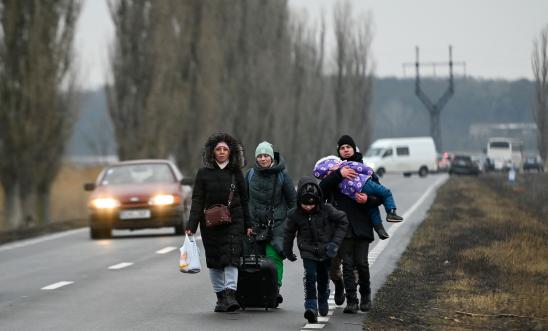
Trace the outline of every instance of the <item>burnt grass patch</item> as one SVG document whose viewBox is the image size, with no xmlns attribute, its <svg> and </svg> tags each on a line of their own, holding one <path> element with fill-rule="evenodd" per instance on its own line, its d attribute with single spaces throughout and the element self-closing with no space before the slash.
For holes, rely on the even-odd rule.
<svg viewBox="0 0 548 331">
<path fill-rule="evenodd" d="M 372 310 L 368 313 L 364 322 L 364 330 L 544 330 L 548 328 L 548 225 L 543 212 L 548 197 L 544 200 L 540 199 L 548 189 L 548 175 L 538 175 L 533 178 L 521 178 L 510 186 L 503 175 L 493 176 L 471 177 L 453 177 L 439 190 L 435 201 L 426 218 L 414 235 L 406 251 L 402 256 L 396 269 L 375 296 Z"/>
</svg>

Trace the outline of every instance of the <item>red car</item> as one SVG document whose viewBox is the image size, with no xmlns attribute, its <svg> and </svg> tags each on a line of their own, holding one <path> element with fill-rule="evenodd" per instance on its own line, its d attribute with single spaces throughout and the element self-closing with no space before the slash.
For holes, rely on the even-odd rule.
<svg viewBox="0 0 548 331">
<path fill-rule="evenodd" d="M 136 160 L 121 162 L 107 166 L 98 176 L 96 183 L 89 183 L 84 185 L 84 190 L 93 191 L 89 198 L 88 206 L 89 210 L 90 238 L 95 239 L 110 238 L 112 229 L 135 229 L 173 227 L 176 234 L 180 235 L 184 234 L 184 216 L 188 207 L 188 192 L 182 189 L 182 184 L 188 184 L 188 180 L 183 180 L 180 172 L 174 163 L 167 160 Z"/>
</svg>

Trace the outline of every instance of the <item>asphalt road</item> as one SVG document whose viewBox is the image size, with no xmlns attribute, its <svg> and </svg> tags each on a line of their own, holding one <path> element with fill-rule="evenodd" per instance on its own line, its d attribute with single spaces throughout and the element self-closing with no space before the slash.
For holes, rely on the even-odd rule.
<svg viewBox="0 0 548 331">
<path fill-rule="evenodd" d="M 181 274 L 178 270 L 178 249 L 184 238 L 170 234 L 172 230 L 114 231 L 114 239 L 93 241 L 89 239 L 88 229 L 86 228 L 0 246 L 0 330 L 7 330 L 263 330 L 297 330 L 315 328 L 334 330 L 361 330 L 361 321 L 367 316 L 362 313 L 355 315 L 342 314 L 342 309 L 332 303 L 330 315 L 317 325 L 306 325 L 303 315 L 302 261 L 285 262 L 284 284 L 281 290 L 285 300 L 278 310 L 250 309 L 233 313 L 213 313 L 215 296 L 211 289 L 207 269 L 197 274 Z M 447 175 L 431 175 L 425 178 L 415 176 L 408 178 L 394 175 L 384 177 L 381 182 L 391 189 L 398 205 L 398 212 L 407 219 L 399 224 L 384 223 L 392 237 L 380 243 L 377 239 L 370 247 L 370 258 L 373 292 L 377 290 L 393 268 L 414 230 L 422 220 L 435 195 L 435 189 L 447 179 Z"/>
</svg>

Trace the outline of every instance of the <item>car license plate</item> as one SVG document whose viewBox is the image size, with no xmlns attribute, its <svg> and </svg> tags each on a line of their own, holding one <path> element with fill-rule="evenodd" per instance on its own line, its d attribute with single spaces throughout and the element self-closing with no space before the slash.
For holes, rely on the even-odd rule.
<svg viewBox="0 0 548 331">
<path fill-rule="evenodd" d="M 149 209 L 135 209 L 131 210 L 126 210 L 120 211 L 120 219 L 146 219 L 151 217 L 151 213 Z"/>
</svg>

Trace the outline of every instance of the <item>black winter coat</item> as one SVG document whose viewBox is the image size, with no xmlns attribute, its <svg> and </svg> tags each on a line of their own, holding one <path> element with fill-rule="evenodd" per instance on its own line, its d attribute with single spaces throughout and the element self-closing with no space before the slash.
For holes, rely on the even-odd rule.
<svg viewBox="0 0 548 331">
<path fill-rule="evenodd" d="M 240 260 L 243 236 L 246 228 L 251 227 L 247 210 L 247 200 L 243 175 L 240 170 L 234 171 L 230 169 L 220 169 L 215 163 L 215 169 L 201 168 L 196 175 L 192 198 L 192 202 L 188 227 L 195 234 L 199 223 L 205 251 L 207 268 L 223 268 L 229 265 L 238 266 Z M 230 191 L 231 179 L 234 172 L 236 188 L 230 208 L 232 223 L 228 225 L 223 225 L 213 228 L 205 227 L 204 210 L 216 204 L 227 204 Z"/>
<path fill-rule="evenodd" d="M 246 229 L 251 227 L 248 210 L 246 189 L 241 169 L 245 163 L 242 146 L 236 139 L 225 133 L 218 133 L 209 137 L 202 154 L 203 162 L 203 168 L 199 169 L 195 179 L 192 197 L 192 202 L 189 220 L 186 228 L 195 233 L 199 224 L 205 251 L 207 268 L 220 269 L 230 265 L 239 266 L 242 247 L 242 241 Z M 217 204 L 227 204 L 230 192 L 230 188 L 233 174 L 236 187 L 230 209 L 232 223 L 223 225 L 213 228 L 206 228 L 203 210 Z M 221 141 L 227 143 L 230 149 L 229 163 L 224 169 L 220 169 L 214 159 L 214 147 Z"/>
<path fill-rule="evenodd" d="M 297 245 L 300 252 L 301 258 L 306 258 L 318 261 L 324 260 L 328 258 L 325 247 L 329 242 L 333 242 L 340 247 L 348 228 L 348 220 L 344 212 L 338 210 L 328 203 L 324 203 L 322 199 L 312 213 L 307 213 L 299 206 L 289 211 L 284 232 L 284 251 L 287 256 L 292 252 L 294 239 L 297 234 Z M 299 188 L 306 184 L 310 183 L 310 181 L 300 181 Z M 298 197 L 300 191 L 298 190 Z"/>
<path fill-rule="evenodd" d="M 325 247 L 330 242 L 334 242 L 340 247 L 347 230 L 348 225 L 348 221 L 345 213 L 335 208 L 330 203 L 326 203 L 313 213 L 309 214 L 304 212 L 299 206 L 289 212 L 285 229 L 284 242 L 284 250 L 286 255 L 292 252 L 293 241 L 297 233 L 297 245 L 300 252 L 301 258 L 306 258 L 318 261 L 324 260 L 328 258 Z"/>
</svg>

